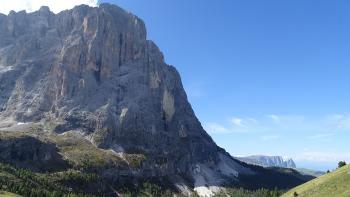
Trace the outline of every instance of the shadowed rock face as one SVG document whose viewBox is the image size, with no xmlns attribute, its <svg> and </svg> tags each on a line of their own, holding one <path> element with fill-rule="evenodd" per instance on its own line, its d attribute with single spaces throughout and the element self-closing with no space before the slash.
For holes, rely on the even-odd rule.
<svg viewBox="0 0 350 197">
<path fill-rule="evenodd" d="M 219 186 L 228 181 L 237 183 L 239 175 L 252 175 L 256 173 L 250 167 L 237 161 L 215 144 L 211 138 L 203 129 L 189 104 L 178 73 L 175 68 L 166 64 L 162 54 L 154 43 L 146 39 L 145 25 L 140 19 L 116 6 L 102 3 L 98 8 L 80 6 L 54 15 L 46 6 L 33 13 L 11 12 L 8 16 L 0 14 L 0 128 L 22 125 L 22 123 L 43 124 L 48 132 L 52 131 L 59 134 L 69 131 L 80 133 L 97 147 L 114 150 L 117 155 L 125 153 L 145 155 L 146 159 L 139 170 L 130 172 L 129 176 L 150 177 L 172 177 L 179 188 L 185 189 L 181 185 L 195 187 L 201 195 L 212 194 L 206 186 Z M 19 127 L 12 127 L 13 131 Z"/>
<path fill-rule="evenodd" d="M 8 163 L 12 163 L 17 165 L 19 167 L 28 168 L 34 171 L 50 171 L 63 170 L 69 167 L 68 162 L 64 161 L 62 157 L 59 153 L 55 145 L 50 143 L 45 143 L 33 137 L 26 136 L 22 136 L 22 137 L 6 139 L 0 139 L 0 161 L 4 161 Z"/>
</svg>

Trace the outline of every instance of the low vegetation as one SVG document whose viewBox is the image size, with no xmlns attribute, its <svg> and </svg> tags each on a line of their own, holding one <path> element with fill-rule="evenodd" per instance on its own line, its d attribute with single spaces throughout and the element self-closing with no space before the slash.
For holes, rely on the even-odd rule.
<svg viewBox="0 0 350 197">
<path fill-rule="evenodd" d="M 323 175 L 327 172 L 313 170 L 304 168 L 297 168 L 296 170 L 302 174 L 307 175 L 313 176 L 314 177 L 318 177 Z"/>
<path fill-rule="evenodd" d="M 118 191 L 114 190 L 96 174 L 70 170 L 62 172 L 50 173 L 35 173 L 28 170 L 14 167 L 8 164 L 0 163 L 0 188 L 3 190 L 1 194 L 15 197 L 15 194 L 31 197 L 82 197 L 105 196 L 115 196 L 117 193 L 122 196 L 173 196 L 174 192 L 170 190 L 151 183 L 145 182 L 141 186 L 135 187 L 132 190 L 125 188 Z"/>
<path fill-rule="evenodd" d="M 338 164 L 338 168 L 341 168 L 347 165 L 348 164 L 344 161 L 340 161 Z"/>
<path fill-rule="evenodd" d="M 95 174 L 83 173 L 70 170 L 58 173 L 35 173 L 29 170 L 17 168 L 8 164 L 0 163 L 0 185 L 1 189 L 14 193 L 26 196 L 35 197 L 40 197 L 53 196 L 57 197 L 70 196 L 94 196 L 92 195 L 88 195 L 84 190 L 93 185 L 97 186 L 95 192 L 102 191 L 99 186 L 98 188 L 99 183 L 102 187 L 102 180 Z"/>
<path fill-rule="evenodd" d="M 27 197 L 79 197 L 108 196 L 157 196 L 182 196 L 173 188 L 169 187 L 170 184 L 163 183 L 166 181 L 143 180 L 136 184 L 132 181 L 127 181 L 122 184 L 117 186 L 100 176 L 99 169 L 109 168 L 114 169 L 121 167 L 139 168 L 147 158 L 142 154 L 125 154 L 120 155 L 110 150 L 106 150 L 100 149 L 92 145 L 90 141 L 83 138 L 75 133 L 67 133 L 59 135 L 40 131 L 37 127 L 35 131 L 25 132 L 0 132 L 0 138 L 3 142 L 15 139 L 19 140 L 25 139 L 29 136 L 39 140 L 42 144 L 49 143 L 54 144 L 57 148 L 57 152 L 70 164 L 65 168 L 56 168 L 60 170 L 45 171 L 34 171 L 18 167 L 10 162 L 0 160 L 0 188 L 3 192 L 3 195 L 14 196 L 18 195 Z M 274 197 L 280 196 L 283 192 L 274 188 L 264 189 L 251 188 L 247 185 L 240 185 L 245 188 L 249 188 L 249 190 L 241 188 L 228 188 L 220 192 L 216 196 L 225 196 Z M 289 169 L 277 169 L 269 171 L 260 167 L 256 167 L 260 173 L 265 182 L 273 181 L 266 179 L 268 173 L 274 172 L 276 178 L 284 178 L 278 176 L 281 170 L 289 176 L 299 176 L 304 177 L 293 171 L 284 172 Z M 251 182 L 253 178 L 247 177 L 240 177 L 244 180 Z M 260 187 L 266 187 L 260 183 Z M 197 196 L 194 192 L 192 196 Z M 263 180 L 254 180 L 258 182 Z"/>
<path fill-rule="evenodd" d="M 297 187 L 292 189 L 282 196 L 285 197 L 294 197 L 298 196 L 303 197 L 305 196 L 310 197 L 329 197 L 330 195 L 333 197 L 346 197 L 350 196 L 350 165 L 340 165 L 338 169 L 333 172 L 328 173 L 318 178 L 301 185 Z"/>
<path fill-rule="evenodd" d="M 111 150 L 106 150 L 98 148 L 92 144 L 89 140 L 84 139 L 82 136 L 78 136 L 79 134 L 71 132 L 59 135 L 53 133 L 43 132 L 41 127 L 35 126 L 37 127 L 31 127 L 30 131 L 12 132 L 8 132 L 2 131 L 0 134 L 0 140 L 7 141 L 13 139 L 18 139 L 28 137 L 32 137 L 39 140 L 43 143 L 51 143 L 56 145 L 58 153 L 63 156 L 65 160 L 69 162 L 69 163 L 72 168 L 82 170 L 80 169 L 102 168 L 114 166 L 114 167 L 127 166 L 133 168 L 139 168 L 144 160 L 146 160 L 145 155 L 141 154 L 128 154 L 124 153 L 122 156 L 117 154 Z"/>
<path fill-rule="evenodd" d="M 0 196 L 3 197 L 21 197 L 19 195 L 12 193 L 4 191 L 0 191 Z"/>
<path fill-rule="evenodd" d="M 55 151 L 60 155 L 62 155 L 64 160 L 70 164 L 63 167 L 59 166 L 51 170 L 47 170 L 40 167 L 30 170 L 37 164 L 31 161 L 27 168 L 26 165 L 17 166 L 19 161 L 12 157 L 0 158 L 0 190 L 14 193 L 30 197 L 53 196 L 57 197 L 74 196 L 115 196 L 116 192 L 99 174 L 100 170 L 106 168 L 117 169 L 118 167 L 137 168 L 141 166 L 142 162 L 146 159 L 144 155 L 140 154 L 124 154 L 121 156 L 110 150 L 105 150 L 97 148 L 89 141 L 81 137 L 75 137 L 74 134 L 69 133 L 62 135 L 51 134 L 42 132 L 39 129 L 35 131 L 25 132 L 8 132 L 2 131 L 0 134 L 0 142 L 11 145 L 3 146 L 9 148 L 8 152 L 19 151 L 16 149 L 12 151 L 12 147 L 16 147 L 23 142 L 29 143 L 34 142 L 41 146 L 44 144 L 53 144 L 57 147 Z M 128 189 L 122 189 L 128 195 Z M 37 148 L 33 148 L 33 151 L 37 151 Z M 12 143 L 17 145 L 15 146 L 11 146 Z M 27 158 L 24 162 L 31 159 Z"/>
<path fill-rule="evenodd" d="M 216 195 L 214 196 L 217 197 L 225 197 L 229 196 L 234 197 L 278 197 L 282 195 L 283 193 L 283 191 L 277 189 L 271 190 L 266 189 L 250 190 L 246 190 L 242 188 L 227 188 L 226 190 L 222 191 Z"/>
<path fill-rule="evenodd" d="M 144 183 L 138 186 L 128 187 L 123 188 L 116 191 L 100 178 L 97 174 L 84 172 L 73 170 L 69 170 L 61 172 L 49 173 L 35 173 L 29 170 L 17 168 L 8 164 L 0 163 L 0 188 L 3 190 L 0 196 L 17 197 L 21 196 L 36 197 L 83 197 L 106 196 L 115 196 L 118 192 L 118 195 L 128 197 L 136 196 L 145 197 L 151 196 L 160 197 L 170 197 L 175 195 L 179 196 L 183 196 L 168 188 L 160 186 L 156 184 L 145 181 Z M 227 188 L 227 189 L 217 194 L 217 197 L 231 196 L 240 197 L 278 197 L 284 192 L 276 189 L 272 190 L 262 189 L 252 191 L 241 188 Z M 197 196 L 195 193 L 193 196 Z"/>
</svg>

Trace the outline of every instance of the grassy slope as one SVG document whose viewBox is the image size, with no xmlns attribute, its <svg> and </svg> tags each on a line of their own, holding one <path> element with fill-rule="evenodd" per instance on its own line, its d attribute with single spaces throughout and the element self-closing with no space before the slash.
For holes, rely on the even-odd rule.
<svg viewBox="0 0 350 197">
<path fill-rule="evenodd" d="M 294 192 L 297 192 L 301 197 L 305 196 L 310 197 L 330 197 L 328 196 L 337 197 L 346 197 L 350 196 L 350 164 L 335 171 L 308 182 L 297 187 L 292 189 L 282 196 L 285 197 L 293 197 Z"/>
<path fill-rule="evenodd" d="M 105 193 L 110 193 L 111 188 L 102 183 L 105 182 L 95 171 L 99 169 L 104 168 L 124 166 L 137 169 L 141 162 L 146 158 L 142 155 L 136 154 L 124 154 L 124 158 L 120 158 L 111 151 L 97 148 L 88 141 L 83 138 L 77 137 L 69 133 L 65 135 L 56 135 L 48 133 L 38 132 L 33 131 L 27 132 L 12 132 L 0 131 L 0 142 L 6 143 L 8 140 L 15 139 L 19 141 L 24 140 L 29 136 L 35 137 L 36 138 L 44 143 L 49 142 L 56 144 L 57 150 L 70 165 L 69 165 L 68 169 L 63 169 L 58 171 L 54 170 L 53 172 L 35 172 L 18 168 L 13 165 L 4 164 L 4 161 L 0 160 L 0 190 L 5 185 L 9 184 L 9 186 L 14 185 L 23 187 L 25 191 L 18 192 L 18 188 L 5 189 L 11 191 L 22 194 L 30 192 L 32 189 L 51 192 L 56 191 L 65 194 L 69 193 L 70 188 L 72 188 L 74 193 L 95 195 L 100 192 Z"/>
<path fill-rule="evenodd" d="M 3 191 L 0 191 L 0 197 L 20 197 L 20 196 L 15 194 Z"/>
<path fill-rule="evenodd" d="M 67 197 L 84 197 L 115 196 L 116 189 L 120 190 L 118 192 L 121 197 L 137 196 L 141 197 L 156 196 L 173 196 L 175 195 L 180 197 L 183 196 L 179 194 L 152 183 L 146 182 L 136 188 L 133 184 L 132 191 L 127 188 L 121 188 L 111 189 L 108 183 L 104 182 L 98 175 L 90 173 L 70 170 L 62 172 L 48 173 L 36 173 L 28 170 L 17 168 L 8 164 L 4 164 L 0 162 L 0 188 L 5 188 L 13 193 L 2 191 L 0 191 L 0 197 L 21 197 L 17 195 L 12 194 L 17 193 L 26 196 L 30 196 L 39 197 L 44 196 Z"/>
<path fill-rule="evenodd" d="M 49 142 L 56 145 L 57 150 L 70 165 L 67 169 L 49 172 L 33 172 L 27 171 L 23 173 L 20 169 L 14 169 L 13 166 L 7 166 L 0 161 L 0 189 L 2 179 L 6 179 L 5 183 L 11 183 L 15 185 L 24 185 L 26 190 L 35 189 L 41 189 L 52 192 L 54 190 L 64 194 L 68 193 L 70 187 L 75 193 L 96 195 L 96 193 L 110 193 L 111 187 L 116 188 L 115 186 L 103 184 L 104 178 L 99 176 L 99 169 L 105 169 L 123 167 L 125 168 L 138 169 L 142 162 L 148 158 L 141 154 L 125 154 L 121 157 L 112 151 L 100 149 L 91 144 L 89 141 L 74 133 L 67 133 L 63 135 L 58 135 L 47 132 L 43 132 L 41 128 L 30 127 L 28 131 L 16 132 L 10 132 L 0 131 L 0 141 L 5 142 L 11 139 L 22 140 L 27 136 L 31 136 L 39 140 L 44 143 Z M 241 164 L 253 169 L 260 173 L 256 176 L 241 176 L 242 184 L 237 186 L 256 191 L 261 188 L 273 189 L 276 187 L 282 189 L 291 188 L 310 180 L 310 177 L 304 176 L 291 169 L 282 169 L 278 168 L 272 169 L 267 169 L 257 166 L 251 166 L 243 163 Z M 139 192 L 142 193 L 142 190 L 146 190 L 150 188 L 157 193 L 168 192 L 163 191 L 152 185 L 146 185 L 145 187 L 141 187 Z M 23 192 L 17 192 L 17 188 L 8 191 L 23 194 Z M 128 192 L 130 188 L 122 189 L 122 192 Z M 17 171 L 20 171 L 21 176 L 18 175 Z M 244 191 L 249 193 L 250 191 Z"/>
<path fill-rule="evenodd" d="M 325 172 L 313 170 L 304 168 L 297 168 L 296 170 L 303 174 L 307 175 L 311 175 L 312 176 L 317 177 L 321 176 L 325 174 Z"/>
<path fill-rule="evenodd" d="M 136 193 L 142 197 L 142 193 L 163 194 L 168 196 L 172 196 L 172 191 L 166 190 L 169 188 L 163 188 L 154 184 L 147 180 L 142 184 L 136 188 L 127 182 L 122 182 L 123 186 L 117 185 L 112 185 L 99 174 L 101 169 L 119 169 L 119 167 L 126 169 L 132 169 L 137 170 L 146 158 L 143 154 L 125 154 L 121 157 L 112 151 L 97 148 L 85 139 L 72 133 L 67 133 L 64 135 L 56 135 L 52 133 L 30 130 L 32 131 L 12 132 L 0 131 L 0 143 L 5 143 L 14 138 L 16 142 L 24 140 L 29 136 L 37 139 L 44 143 L 50 142 L 56 145 L 58 151 L 69 164 L 67 168 L 47 172 L 45 171 L 32 171 L 28 169 L 19 168 L 14 165 L 0 159 L 0 188 L 15 193 L 29 195 L 30 192 L 37 192 L 44 193 L 44 196 L 53 195 L 53 192 L 56 192 L 56 196 L 64 197 L 69 193 L 81 194 L 82 195 L 87 194 L 91 196 L 99 196 L 103 194 L 107 196 L 115 196 L 115 190 L 127 196 L 132 193 Z M 3 195 L 0 192 L 0 197 Z M 40 196 L 35 194 L 34 196 Z"/>
<path fill-rule="evenodd" d="M 100 149 L 96 147 L 87 140 L 81 137 L 69 132 L 63 135 L 57 135 L 50 133 L 39 131 L 35 131 L 34 129 L 27 132 L 26 131 L 16 132 L 12 132 L 0 131 L 0 140 L 5 141 L 11 139 L 20 139 L 29 136 L 36 138 L 44 143 L 49 142 L 56 144 L 59 152 L 64 158 L 67 161 L 72 165 L 72 167 L 80 169 L 81 168 L 95 167 L 96 168 L 100 167 L 113 166 L 129 166 L 133 168 L 138 168 L 141 162 L 146 159 L 144 155 L 140 154 L 124 154 L 122 158 L 109 150 Z"/>
</svg>

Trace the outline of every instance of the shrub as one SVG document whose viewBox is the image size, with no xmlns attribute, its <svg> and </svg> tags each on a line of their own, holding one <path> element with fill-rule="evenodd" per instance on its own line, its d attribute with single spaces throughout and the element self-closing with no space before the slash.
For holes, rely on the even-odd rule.
<svg viewBox="0 0 350 197">
<path fill-rule="evenodd" d="M 340 168 L 347 165 L 345 161 L 340 161 L 338 164 L 338 168 Z"/>
</svg>

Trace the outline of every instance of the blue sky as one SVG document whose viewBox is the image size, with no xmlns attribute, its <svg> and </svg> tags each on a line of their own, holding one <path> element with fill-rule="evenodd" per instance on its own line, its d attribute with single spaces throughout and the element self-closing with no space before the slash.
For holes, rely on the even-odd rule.
<svg viewBox="0 0 350 197">
<path fill-rule="evenodd" d="M 154 40 L 164 53 L 167 63 L 173 65 L 179 70 L 190 101 L 200 121 L 216 142 L 233 155 L 246 155 L 257 154 L 280 155 L 294 158 L 299 166 L 325 170 L 334 168 L 339 160 L 350 160 L 349 144 L 350 134 L 350 92 L 348 87 L 350 83 L 350 2 L 345 0 L 328 1 L 322 0 L 263 0 L 208 0 L 204 1 L 186 0 L 104 0 L 100 2 L 114 3 L 142 18 L 147 26 L 149 39 Z"/>
</svg>

